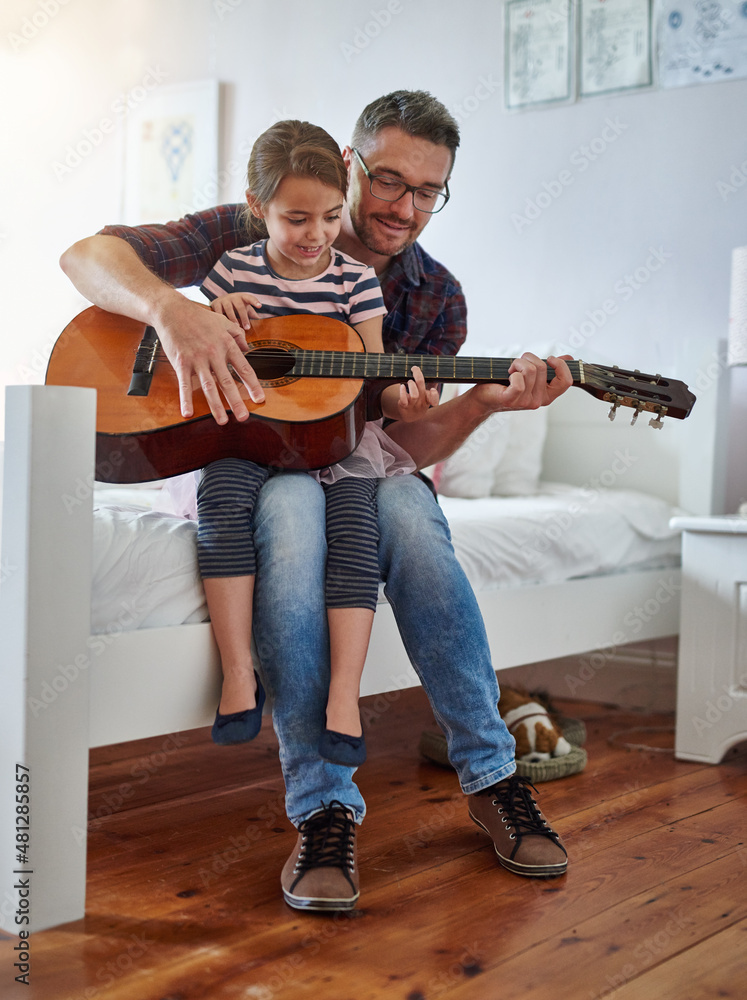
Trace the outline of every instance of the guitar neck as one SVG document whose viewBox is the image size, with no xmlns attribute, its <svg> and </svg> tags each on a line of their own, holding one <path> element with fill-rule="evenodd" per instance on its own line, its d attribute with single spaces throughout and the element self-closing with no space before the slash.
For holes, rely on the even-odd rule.
<svg viewBox="0 0 747 1000">
<path fill-rule="evenodd" d="M 420 367 L 426 381 L 445 383 L 490 383 L 509 384 L 509 371 L 514 358 L 436 356 L 428 354 L 372 353 L 316 350 L 298 350 L 278 351 L 275 347 L 251 352 L 247 357 L 261 379 L 259 361 L 275 367 L 275 377 L 282 375 L 294 378 L 343 378 L 400 383 L 409 380 L 413 366 Z M 666 415 L 682 419 L 688 415 L 696 399 L 684 384 L 661 376 L 585 363 L 580 360 L 568 360 L 573 385 L 598 398 L 612 404 L 611 419 L 619 406 L 634 408 L 636 415 L 643 409 L 658 416 L 653 426 L 661 427 L 661 417 Z M 555 377 L 554 370 L 547 366 L 547 383 Z"/>
<path fill-rule="evenodd" d="M 297 350 L 291 352 L 295 359 L 291 375 L 298 377 L 349 378 L 380 381 L 401 382 L 409 380 L 413 366 L 418 366 L 422 371 L 426 381 L 450 383 L 494 383 L 509 384 L 509 369 L 514 359 L 510 358 L 437 356 L 428 354 L 366 353 L 313 350 Z M 571 360 L 568 364 L 575 386 L 583 383 L 583 362 Z M 555 372 L 548 367 L 547 376 L 548 382 L 554 378 Z"/>
</svg>

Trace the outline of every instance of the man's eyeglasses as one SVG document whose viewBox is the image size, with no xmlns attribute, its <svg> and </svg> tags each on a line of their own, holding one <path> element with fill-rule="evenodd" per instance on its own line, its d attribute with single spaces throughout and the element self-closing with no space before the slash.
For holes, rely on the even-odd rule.
<svg viewBox="0 0 747 1000">
<path fill-rule="evenodd" d="M 389 202 L 396 202 L 410 191 L 412 195 L 414 209 L 433 215 L 443 209 L 450 197 L 450 193 L 446 182 L 442 191 L 424 187 L 409 185 L 389 175 L 371 174 L 358 150 L 354 147 L 352 150 L 356 157 L 369 181 L 371 194 L 377 199 Z"/>
</svg>

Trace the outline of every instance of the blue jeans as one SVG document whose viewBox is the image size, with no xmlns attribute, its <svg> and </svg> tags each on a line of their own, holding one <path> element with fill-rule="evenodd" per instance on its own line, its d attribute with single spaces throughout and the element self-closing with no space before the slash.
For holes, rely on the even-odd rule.
<svg viewBox="0 0 747 1000">
<path fill-rule="evenodd" d="M 392 606 L 405 647 L 447 739 L 450 758 L 465 794 L 485 788 L 515 772 L 514 742 L 497 710 L 499 693 L 484 626 L 474 593 L 455 557 L 445 516 L 422 481 L 413 476 L 396 476 L 379 482 L 380 564 L 387 599 Z M 254 638 L 266 685 L 274 701 L 273 716 L 286 788 L 286 812 L 295 826 L 334 798 L 346 805 L 360 823 L 365 813 L 365 803 L 353 779 L 354 769 L 324 761 L 316 748 L 324 726 L 329 679 L 329 659 L 324 594 L 326 548 L 324 491 L 305 473 L 288 473 L 271 478 L 261 491 L 254 522 L 258 562 L 254 609 Z"/>
</svg>

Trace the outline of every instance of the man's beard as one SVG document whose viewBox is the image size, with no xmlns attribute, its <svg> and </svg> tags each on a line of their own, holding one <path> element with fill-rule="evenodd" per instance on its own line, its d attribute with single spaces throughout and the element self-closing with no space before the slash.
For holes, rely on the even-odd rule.
<svg viewBox="0 0 747 1000">
<path fill-rule="evenodd" d="M 375 223 L 368 216 L 361 219 L 356 218 L 357 212 L 353 209 L 350 214 L 351 222 L 355 234 L 358 239 L 369 251 L 385 256 L 394 256 L 402 252 L 416 241 L 419 232 L 412 228 L 403 231 L 400 239 L 393 234 L 388 237 L 375 230 Z M 391 219 L 395 224 L 399 224 L 399 220 Z M 382 214 L 381 218 L 387 221 L 386 216 Z"/>
</svg>

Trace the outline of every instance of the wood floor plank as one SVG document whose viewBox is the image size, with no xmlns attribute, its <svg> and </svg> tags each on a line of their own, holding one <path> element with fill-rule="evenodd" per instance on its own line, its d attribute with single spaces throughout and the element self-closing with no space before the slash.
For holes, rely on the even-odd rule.
<svg viewBox="0 0 747 1000">
<path fill-rule="evenodd" d="M 735 865 L 733 854 L 700 868 L 695 879 L 693 871 L 668 881 L 653 894 L 648 891 L 573 927 L 574 933 L 548 942 L 539 949 L 533 949 L 528 956 L 533 966 L 551 964 L 560 977 L 583 982 L 588 991 L 585 996 L 598 997 L 607 995 L 622 982 L 635 978 L 652 963 L 664 960 L 690 947 L 701 938 L 708 939 L 731 920 L 742 919 L 747 912 L 740 875 Z M 544 996 L 541 982 L 529 990 L 520 966 L 513 960 L 513 978 L 507 968 L 501 968 L 501 984 L 507 995 L 534 1000 Z M 574 992 L 561 990 L 557 996 L 572 998 Z M 721 981 L 729 983 L 728 974 Z"/>
<path fill-rule="evenodd" d="M 417 965 L 410 970 L 393 973 L 392 969 L 407 970 L 407 958 L 411 955 L 427 956 L 431 971 L 426 983 L 444 983 L 444 976 L 452 978 L 460 962 L 471 969 L 496 950 L 481 939 L 485 932 L 483 917 L 475 915 L 474 924 L 468 927 L 463 923 L 456 937 L 450 928 L 449 897 L 474 892 L 476 882 L 483 881 L 486 875 L 474 872 L 466 859 L 462 859 L 457 871 L 453 865 L 436 880 L 430 871 L 406 887 L 406 898 L 380 903 L 388 895 L 385 888 L 368 892 L 369 906 L 365 909 L 366 935 L 383 936 L 387 943 L 383 968 L 377 969 L 368 960 L 367 973 L 369 980 L 377 972 L 380 985 L 391 973 L 409 981 L 416 990 L 424 977 Z M 525 919 L 513 922 L 512 934 L 507 937 L 509 945 L 515 934 L 526 942 L 527 926 L 536 935 L 552 941 L 555 929 L 562 920 L 564 925 L 587 909 L 583 895 L 579 897 L 579 912 L 567 915 L 559 905 L 564 893 L 538 893 L 535 886 L 501 871 L 495 872 L 490 872 L 512 889 L 501 902 L 501 911 L 517 913 Z M 295 938 L 295 950 L 274 959 L 266 936 L 260 932 L 258 942 L 261 954 L 262 984 L 272 983 L 275 991 L 280 980 L 303 957 L 304 963 L 310 947 Z M 354 932 L 344 947 L 334 940 L 312 939 L 321 952 L 324 943 L 330 959 L 338 970 L 354 959 L 354 954 L 360 943 Z M 661 860 L 655 857 L 649 867 L 649 879 L 656 884 Z M 625 891 L 629 894 L 632 887 L 644 880 L 639 869 Z M 598 871 L 590 890 L 601 896 Z M 437 951 L 448 941 L 453 948 L 439 957 Z M 298 990 L 298 980 L 294 976 L 288 985 L 289 990 Z M 289 927 L 285 932 L 286 942 L 294 942 L 294 935 Z M 399 940 L 404 933 L 403 945 L 398 948 L 392 936 Z M 428 912 L 435 910 L 441 915 L 427 919 Z M 201 995 L 190 990 L 186 995 L 190 997 Z M 688 832 L 682 841 L 689 842 L 692 838 Z M 253 983 L 257 983 L 257 973 L 253 972 Z M 117 952 L 107 962 L 116 961 Z M 203 933 L 211 928 L 203 926 Z M 102 968 L 106 966 L 102 955 Z"/>
<path fill-rule="evenodd" d="M 718 933 L 718 941 L 708 938 L 666 962 L 662 962 L 642 976 L 625 983 L 615 991 L 615 1000 L 639 1000 L 644 989 L 647 995 L 662 1000 L 712 1000 L 716 998 L 730 998 L 742 1000 L 747 982 L 747 921 L 742 920 Z"/>
<path fill-rule="evenodd" d="M 733 951 L 742 947 L 747 849 L 744 844 L 747 756 L 742 747 L 717 767 L 673 760 L 672 755 L 622 749 L 607 742 L 610 734 L 641 723 L 641 714 L 612 712 L 598 706 L 568 705 L 568 714 L 587 714 L 589 764 L 583 774 L 538 786 L 542 808 L 567 841 L 572 856 L 568 875 L 559 880 L 526 880 L 500 869 L 488 838 L 470 822 L 453 771 L 424 762 L 416 752 L 420 730 L 433 724 L 422 691 L 406 691 L 363 703 L 371 706 L 369 760 L 357 775 L 370 809 L 358 836 L 363 896 L 357 911 L 335 917 L 297 913 L 283 904 L 278 875 L 296 836 L 286 819 L 274 736 L 269 729 L 241 755 L 212 746 L 207 729 L 163 746 L 165 737 L 92 751 L 88 898 L 86 919 L 33 936 L 32 985 L 12 988 L 12 941 L 0 941 L 0 993 L 40 1000 L 279 1000 L 312 997 L 322 1000 L 508 1000 L 512 997 L 579 1000 L 608 994 L 617 975 L 624 999 L 662 997 L 668 974 L 701 990 L 692 997 L 739 996 L 743 977 Z M 650 724 L 667 724 L 667 717 L 649 716 Z M 703 967 L 702 984 L 691 970 Z"/>
</svg>

